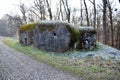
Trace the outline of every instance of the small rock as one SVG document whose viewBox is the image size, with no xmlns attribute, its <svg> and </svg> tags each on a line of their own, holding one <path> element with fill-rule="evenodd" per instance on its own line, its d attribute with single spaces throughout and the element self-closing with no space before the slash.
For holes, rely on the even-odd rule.
<svg viewBox="0 0 120 80">
<path fill-rule="evenodd" d="M 90 57 L 94 56 L 94 54 L 89 54 L 86 56 Z"/>
<path fill-rule="evenodd" d="M 115 52 L 108 52 L 113 55 L 117 55 L 117 53 Z"/>
</svg>

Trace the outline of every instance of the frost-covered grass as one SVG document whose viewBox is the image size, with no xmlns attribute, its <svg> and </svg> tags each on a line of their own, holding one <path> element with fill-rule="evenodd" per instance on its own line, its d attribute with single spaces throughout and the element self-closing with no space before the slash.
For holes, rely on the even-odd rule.
<svg viewBox="0 0 120 80">
<path fill-rule="evenodd" d="M 111 52 L 112 56 L 114 54 L 115 57 L 119 55 L 119 53 L 112 53 L 112 52 L 116 52 L 117 50 L 113 48 L 106 46 L 100 43 L 98 43 L 98 49 L 96 49 L 92 51 L 73 51 L 64 53 L 60 53 L 48 52 L 42 51 L 38 49 L 31 46 L 23 46 L 16 40 L 11 39 L 9 38 L 5 38 L 3 41 L 4 43 L 13 48 L 33 58 L 39 60 L 37 61 L 42 61 L 48 64 L 53 66 L 54 67 L 59 68 L 70 73 L 77 75 L 81 77 L 85 80 L 119 80 L 120 78 L 120 60 L 116 58 L 103 57 L 105 55 L 110 53 L 107 52 Z M 97 54 L 102 54 L 103 56 L 99 55 Z"/>
<path fill-rule="evenodd" d="M 85 51 L 86 50 L 76 51 L 66 52 L 66 54 L 64 53 L 58 55 L 64 56 L 63 55 L 67 57 L 74 58 L 78 58 L 91 57 L 98 57 L 99 56 L 105 59 L 110 59 L 111 58 L 115 59 L 120 60 L 120 51 L 112 47 L 105 45 L 101 43 L 97 42 L 97 47 L 96 45 L 97 48 L 93 50 L 89 50 Z"/>
</svg>

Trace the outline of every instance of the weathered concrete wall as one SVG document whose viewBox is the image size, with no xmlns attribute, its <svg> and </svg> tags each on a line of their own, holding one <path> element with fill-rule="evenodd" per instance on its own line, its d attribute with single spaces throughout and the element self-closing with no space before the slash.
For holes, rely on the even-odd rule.
<svg viewBox="0 0 120 80">
<path fill-rule="evenodd" d="M 19 36 L 19 42 L 24 45 L 30 45 L 31 43 L 31 41 L 30 36 L 31 36 L 29 32 L 27 31 L 20 33 Z"/>
<path fill-rule="evenodd" d="M 39 48 L 43 50 L 52 51 L 61 51 L 59 52 L 64 51 L 69 49 L 70 38 L 70 34 L 66 27 L 63 25 L 64 26 L 57 27 L 53 30 L 55 31 L 50 31 L 46 30 L 42 32 L 39 32 L 39 30 L 37 27 L 34 31 L 34 36 L 35 34 L 34 39 L 34 45 Z"/>
<path fill-rule="evenodd" d="M 91 50 L 95 48 L 96 46 L 96 32 L 93 27 L 79 27 L 80 33 L 81 31 L 81 35 L 82 39 L 81 37 L 82 41 L 82 49 Z"/>
<path fill-rule="evenodd" d="M 21 44 L 28 45 L 32 44 L 36 47 L 43 50 L 48 51 L 53 51 L 60 52 L 65 51 L 70 49 L 74 49 L 78 50 L 82 49 L 89 50 L 94 49 L 96 46 L 96 30 L 95 32 L 94 28 L 90 27 L 79 27 L 75 28 L 75 26 L 64 22 L 54 21 L 42 21 L 40 22 L 32 28 L 34 30 L 29 29 L 28 31 L 27 29 L 23 31 L 21 29 L 19 32 L 19 40 Z"/>
</svg>

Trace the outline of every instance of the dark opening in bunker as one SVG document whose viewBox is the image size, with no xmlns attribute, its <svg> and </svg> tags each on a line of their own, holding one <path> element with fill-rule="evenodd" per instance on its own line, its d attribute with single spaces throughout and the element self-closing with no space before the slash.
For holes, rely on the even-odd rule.
<svg viewBox="0 0 120 80">
<path fill-rule="evenodd" d="M 25 42 L 25 45 L 27 45 L 27 38 L 24 38 Z"/>
</svg>

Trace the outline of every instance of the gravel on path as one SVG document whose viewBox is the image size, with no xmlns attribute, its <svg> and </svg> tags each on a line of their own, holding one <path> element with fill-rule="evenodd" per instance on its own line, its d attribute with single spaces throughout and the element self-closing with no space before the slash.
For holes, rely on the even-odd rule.
<svg viewBox="0 0 120 80">
<path fill-rule="evenodd" d="M 50 66 L 46 64 L 35 60 L 15 50 L 10 48 L 3 43 L 2 42 L 0 37 L 0 80 L 82 80 L 82 79 L 76 76 L 74 76 L 70 74 L 57 69 Z"/>
</svg>

